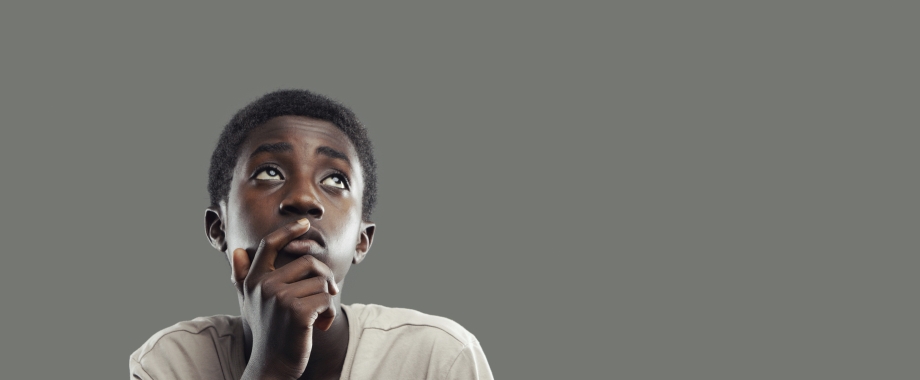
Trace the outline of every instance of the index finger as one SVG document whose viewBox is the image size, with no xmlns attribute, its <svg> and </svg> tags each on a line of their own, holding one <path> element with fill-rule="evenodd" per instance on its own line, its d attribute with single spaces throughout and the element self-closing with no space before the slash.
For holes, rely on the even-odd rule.
<svg viewBox="0 0 920 380">
<path fill-rule="evenodd" d="M 254 272 L 259 273 L 269 272 L 274 270 L 274 263 L 279 249 L 310 229 L 310 224 L 307 218 L 303 218 L 293 223 L 288 224 L 274 231 L 267 235 L 262 239 L 254 257 L 251 266 L 250 275 Z"/>
</svg>

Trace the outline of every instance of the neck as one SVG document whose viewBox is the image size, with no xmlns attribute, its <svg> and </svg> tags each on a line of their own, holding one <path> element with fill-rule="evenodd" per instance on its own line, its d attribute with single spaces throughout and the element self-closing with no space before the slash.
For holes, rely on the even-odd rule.
<svg viewBox="0 0 920 380">
<path fill-rule="evenodd" d="M 349 325 L 345 314 L 340 305 L 339 296 L 335 296 L 334 301 L 337 312 L 332 325 L 328 331 L 314 330 L 312 338 L 312 346 L 308 363 L 306 368 L 300 379 L 338 379 L 341 373 L 348 347 L 349 333 Z M 247 364 L 252 351 L 252 332 L 247 321 L 243 317 L 243 323 L 245 342 L 244 350 Z"/>
</svg>

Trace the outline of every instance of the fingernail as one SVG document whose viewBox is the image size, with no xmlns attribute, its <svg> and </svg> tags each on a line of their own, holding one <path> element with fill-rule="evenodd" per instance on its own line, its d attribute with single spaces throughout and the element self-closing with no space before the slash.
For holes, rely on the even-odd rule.
<svg viewBox="0 0 920 380">
<path fill-rule="evenodd" d="M 299 220 L 296 222 L 302 225 L 309 225 L 309 220 L 307 218 L 303 218 Z"/>
</svg>

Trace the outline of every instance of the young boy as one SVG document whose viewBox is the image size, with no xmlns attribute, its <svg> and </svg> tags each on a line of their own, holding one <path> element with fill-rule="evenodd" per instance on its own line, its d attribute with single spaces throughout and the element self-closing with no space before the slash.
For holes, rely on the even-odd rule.
<svg viewBox="0 0 920 380">
<path fill-rule="evenodd" d="M 492 379 L 490 368 L 477 339 L 454 321 L 406 309 L 390 308 L 377 305 L 339 304 L 343 285 L 350 266 L 361 262 L 372 245 L 376 225 L 369 220 L 376 201 L 376 168 L 371 145 L 364 128 L 349 109 L 325 97 L 305 91 L 287 90 L 268 94 L 239 111 L 225 127 L 212 156 L 208 184 L 211 202 L 205 213 L 205 229 L 212 246 L 228 256 L 242 316 L 210 316 L 179 323 L 157 333 L 130 356 L 130 373 L 136 379 Z"/>
</svg>

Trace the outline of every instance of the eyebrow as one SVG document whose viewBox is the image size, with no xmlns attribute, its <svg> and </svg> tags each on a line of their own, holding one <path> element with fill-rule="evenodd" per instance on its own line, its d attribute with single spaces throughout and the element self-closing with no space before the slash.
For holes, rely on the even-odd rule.
<svg viewBox="0 0 920 380">
<path fill-rule="evenodd" d="M 351 165 L 350 161 L 347 155 L 339 151 L 327 146 L 321 146 L 317 148 L 316 152 L 334 159 L 338 159 L 343 160 L 346 164 Z"/>
<path fill-rule="evenodd" d="M 290 143 L 284 142 L 277 142 L 279 143 L 263 144 L 256 148 L 250 156 L 250 159 L 260 153 L 266 152 L 270 153 L 281 152 L 293 152 L 293 147 Z"/>
</svg>

